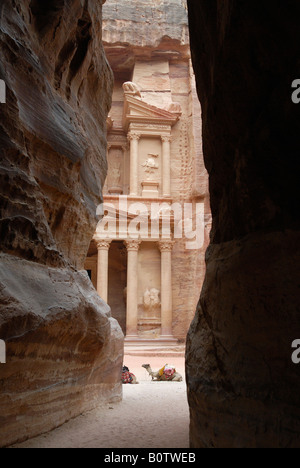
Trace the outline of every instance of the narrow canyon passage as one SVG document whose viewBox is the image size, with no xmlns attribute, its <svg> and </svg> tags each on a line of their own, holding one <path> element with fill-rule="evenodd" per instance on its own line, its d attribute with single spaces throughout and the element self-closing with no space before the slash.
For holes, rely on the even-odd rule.
<svg viewBox="0 0 300 468">
<path fill-rule="evenodd" d="M 187 400 L 185 379 L 181 382 L 152 382 L 150 377 L 141 366 L 145 359 L 149 361 L 155 370 L 162 364 L 162 357 L 153 357 L 147 358 L 132 356 L 126 356 L 126 363 L 135 373 L 139 381 L 139 385 L 123 385 L 123 401 L 119 403 L 108 403 L 69 422 L 53 431 L 13 447 L 23 448 L 117 448 L 189 448 L 189 412 Z M 184 374 L 184 358 L 168 358 L 180 373 Z"/>
<path fill-rule="evenodd" d="M 0 83 L 5 95 L 0 98 L 0 341 L 3 351 L 0 356 L 0 447 L 19 447 L 180 448 L 273 448 L 300 447 L 300 368 L 291 356 L 300 336 L 299 305 L 299 199 L 300 105 L 293 102 L 294 82 L 300 79 L 300 0 L 284 2 L 197 0 L 48 0 L 14 0 L 0 5 Z M 140 365 L 148 363 L 156 370 L 167 363 L 166 355 L 138 361 L 123 359 L 124 346 L 186 346 L 186 383 L 153 383 Z M 123 386 L 119 376 L 123 364 L 139 377 L 140 385 Z M 184 374 L 184 360 L 168 362 Z"/>
<path fill-rule="evenodd" d="M 5 87 L 7 99 L 0 107 L 0 139 L 2 154 L 0 175 L 0 338 L 6 346 L 6 364 L 0 367 L 0 413 L 3 421 L 0 439 L 0 447 L 11 446 L 49 431 L 80 415 L 113 401 L 120 401 L 122 395 L 121 372 L 125 334 L 126 344 L 147 343 L 174 345 L 185 343 L 187 332 L 194 315 L 205 273 L 204 257 L 211 225 L 208 191 L 208 178 L 204 166 L 201 135 L 195 130 L 201 122 L 201 114 L 191 62 L 186 3 L 179 0 L 157 2 L 141 1 L 138 8 L 135 1 L 78 0 L 41 2 L 16 0 L 0 6 L 0 79 Z M 109 410 L 112 427 L 103 432 L 103 420 L 110 422 L 103 412 L 92 414 L 91 431 L 80 422 L 75 434 L 62 429 L 76 447 L 84 443 L 120 446 L 119 431 L 138 414 L 140 418 L 132 428 L 132 441 L 122 441 L 127 446 L 137 447 L 137 435 L 144 434 L 143 446 L 147 448 L 157 421 L 166 420 L 165 436 L 175 426 L 177 415 L 170 415 L 170 399 L 181 394 L 168 396 L 167 386 L 141 385 L 125 390 L 129 394 L 116 412 Z M 182 391 L 185 422 L 179 421 L 186 439 L 165 441 L 164 446 L 187 446 L 188 416 L 185 387 L 176 385 Z M 108 204 L 114 209 L 117 232 L 112 228 L 103 234 L 99 216 Z M 147 229 L 141 229 L 134 211 L 138 203 L 149 220 Z M 193 232 L 193 217 L 201 218 L 201 232 Z M 153 447 L 164 439 L 155 431 L 158 441 L 151 441 Z M 182 403 L 171 401 L 172 410 Z M 60 435 L 57 443 L 68 445 Z M 131 226 L 136 228 L 131 239 Z M 156 407 L 161 400 L 164 408 Z"/>
</svg>

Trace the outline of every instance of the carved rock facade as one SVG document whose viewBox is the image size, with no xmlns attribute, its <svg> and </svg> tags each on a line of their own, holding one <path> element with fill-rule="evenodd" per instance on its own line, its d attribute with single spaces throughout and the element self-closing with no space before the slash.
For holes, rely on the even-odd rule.
<svg viewBox="0 0 300 468">
<path fill-rule="evenodd" d="M 125 2 L 107 1 L 103 11 L 103 38 L 105 50 L 115 76 L 113 100 L 108 122 L 108 176 L 104 188 L 105 211 L 107 215 L 102 226 L 98 226 L 95 238 L 91 245 L 86 263 L 95 287 L 111 307 L 113 316 L 118 319 L 126 336 L 126 343 L 144 343 L 158 345 L 185 342 L 187 331 L 194 314 L 205 272 L 204 257 L 210 229 L 210 217 L 207 173 L 204 167 L 201 139 L 201 135 L 195 138 L 194 128 L 201 122 L 201 110 L 197 99 L 195 82 L 190 59 L 187 14 L 184 0 L 143 1 L 138 4 L 133 0 Z M 158 291 L 160 298 L 153 307 L 145 306 L 144 293 Z M 198 238 L 202 238 L 198 246 L 189 229 L 196 231 L 196 221 L 202 216 Z M 107 238 L 111 241 L 106 253 L 96 247 L 99 240 Z M 133 242 L 137 252 L 131 252 L 130 241 L 132 236 L 136 238 Z"/>
</svg>

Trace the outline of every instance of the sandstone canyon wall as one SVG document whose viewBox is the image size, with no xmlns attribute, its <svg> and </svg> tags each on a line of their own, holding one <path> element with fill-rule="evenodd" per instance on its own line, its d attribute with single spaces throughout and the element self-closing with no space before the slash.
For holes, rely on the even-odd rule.
<svg viewBox="0 0 300 468">
<path fill-rule="evenodd" d="M 123 335 L 116 321 L 112 319 L 110 311 L 92 287 L 86 273 L 81 271 L 97 221 L 96 208 L 102 197 L 101 193 L 106 174 L 106 118 L 111 104 L 112 74 L 104 55 L 101 38 L 102 2 L 97 0 L 51 0 L 44 2 L 33 0 L 2 1 L 0 8 L 0 76 L 7 84 L 7 104 L 0 104 L 0 130 L 1 150 L 0 175 L 0 338 L 6 342 L 8 363 L 0 365 L 0 414 L 1 424 L 0 445 L 4 446 L 51 429 L 86 410 L 93 408 L 100 402 L 121 397 L 120 375 L 123 349 Z"/>
<path fill-rule="evenodd" d="M 199 95 L 203 112 L 204 157 L 210 178 L 210 191 L 213 222 L 211 241 L 207 254 L 207 274 L 197 312 L 189 333 L 187 345 L 187 371 L 189 400 L 191 411 L 191 447 L 299 447 L 300 419 L 300 368 L 291 362 L 292 342 L 300 337 L 299 310 L 299 239 L 298 174 L 300 147 L 300 108 L 291 102 L 291 82 L 300 75 L 299 62 L 300 49 L 298 20 L 300 16 L 299 2 L 257 2 L 188 0 L 189 9 L 192 53 Z"/>
</svg>

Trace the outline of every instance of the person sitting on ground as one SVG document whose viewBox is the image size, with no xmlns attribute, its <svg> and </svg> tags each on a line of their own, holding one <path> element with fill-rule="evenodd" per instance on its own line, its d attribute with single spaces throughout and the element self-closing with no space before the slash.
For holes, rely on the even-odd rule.
<svg viewBox="0 0 300 468">
<path fill-rule="evenodd" d="M 122 383 L 125 384 L 138 384 L 139 382 L 137 380 L 135 375 L 129 371 L 129 368 L 125 366 L 123 366 L 122 373 Z"/>
</svg>

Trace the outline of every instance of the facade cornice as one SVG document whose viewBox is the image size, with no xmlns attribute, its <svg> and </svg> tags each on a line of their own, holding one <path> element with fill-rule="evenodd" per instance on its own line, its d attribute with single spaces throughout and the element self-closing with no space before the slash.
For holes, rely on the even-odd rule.
<svg viewBox="0 0 300 468">
<path fill-rule="evenodd" d="M 181 115 L 178 111 L 177 113 L 167 111 L 167 110 L 158 108 L 147 103 L 138 98 L 125 94 L 124 102 L 123 125 L 124 131 L 128 133 L 129 126 L 136 124 L 143 125 L 147 128 L 147 125 L 162 125 L 170 128 L 175 125 L 178 121 Z"/>
</svg>

